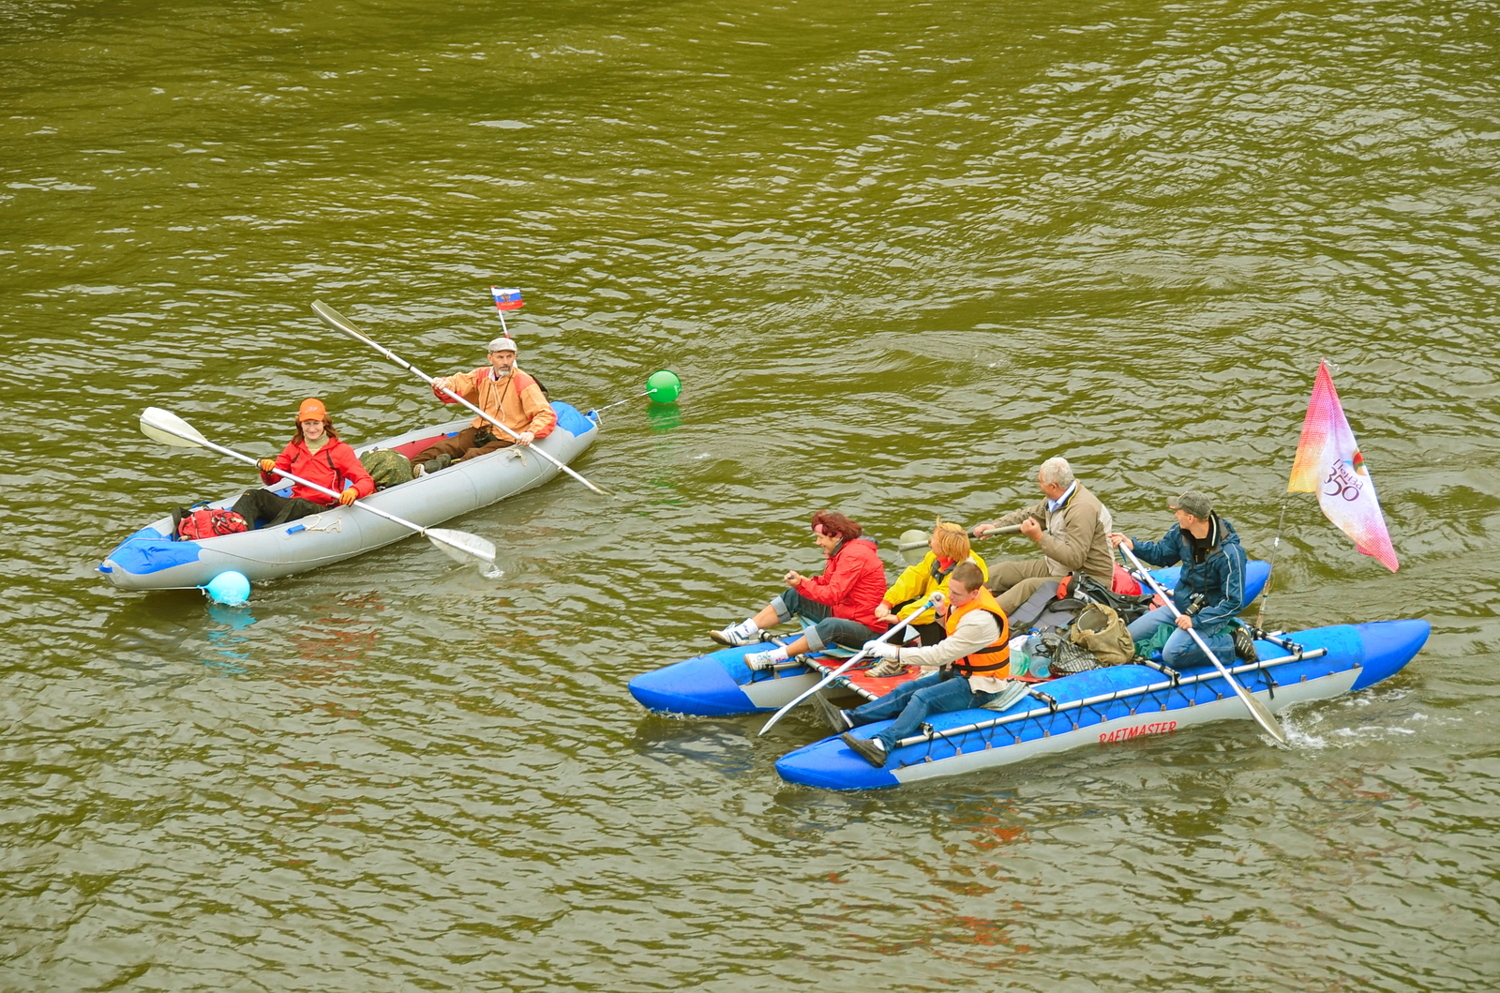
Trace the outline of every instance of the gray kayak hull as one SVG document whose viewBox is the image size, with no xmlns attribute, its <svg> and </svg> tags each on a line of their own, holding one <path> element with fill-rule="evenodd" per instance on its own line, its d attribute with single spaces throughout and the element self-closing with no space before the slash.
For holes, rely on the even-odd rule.
<svg viewBox="0 0 1500 993">
<path fill-rule="evenodd" d="M 303 572 L 358 555 L 416 534 L 411 530 L 359 509 L 359 504 L 329 510 L 276 527 L 193 541 L 173 541 L 171 515 L 155 520 L 120 543 L 97 568 L 117 587 L 130 590 L 157 590 L 203 586 L 224 571 L 236 570 L 255 582 Z M 511 447 L 460 463 L 442 471 L 380 491 L 360 501 L 427 528 L 541 485 L 560 472 L 553 463 L 524 448 Z M 536 445 L 565 466 L 590 446 L 598 435 L 598 423 L 565 403 L 552 403 L 558 415 L 558 428 Z M 395 449 L 468 427 L 469 418 L 430 426 L 355 448 L 360 453 L 377 448 Z M 239 490 L 209 506 L 229 507 L 244 490 Z"/>
</svg>

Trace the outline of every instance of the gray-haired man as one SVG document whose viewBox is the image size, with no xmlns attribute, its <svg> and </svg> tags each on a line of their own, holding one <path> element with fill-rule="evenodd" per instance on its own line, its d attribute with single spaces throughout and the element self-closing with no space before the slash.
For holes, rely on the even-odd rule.
<svg viewBox="0 0 1500 993">
<path fill-rule="evenodd" d="M 1112 529 L 1112 517 L 1107 508 L 1075 478 L 1067 460 L 1057 456 L 1041 464 L 1037 479 L 1044 499 L 1037 504 L 1008 513 L 993 521 L 977 525 L 971 533 L 980 538 L 999 528 L 1020 523 L 1021 534 L 1037 544 L 1044 558 L 991 564 L 988 586 L 1008 615 L 1015 613 L 1044 582 L 1057 580 L 1075 571 L 1081 571 L 1109 586 L 1113 578 L 1114 554 L 1107 536 Z"/>
</svg>

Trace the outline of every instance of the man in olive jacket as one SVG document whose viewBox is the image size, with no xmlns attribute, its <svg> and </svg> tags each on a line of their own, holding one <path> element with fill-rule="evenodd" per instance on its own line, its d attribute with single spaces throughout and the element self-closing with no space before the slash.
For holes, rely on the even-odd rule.
<svg viewBox="0 0 1500 993">
<path fill-rule="evenodd" d="M 1082 571 L 1108 586 L 1113 580 L 1114 553 L 1107 536 L 1112 529 L 1112 515 L 1094 495 L 1077 482 L 1067 460 L 1058 456 L 1043 463 L 1038 472 L 1038 484 L 1045 498 L 1033 506 L 1016 510 L 972 529 L 976 539 L 1000 528 L 1020 523 L 1020 533 L 1037 544 L 1044 557 L 1040 559 L 1001 562 L 991 567 L 988 585 L 1007 615 L 1014 614 L 1042 584 L 1059 579 L 1075 571 Z"/>
</svg>

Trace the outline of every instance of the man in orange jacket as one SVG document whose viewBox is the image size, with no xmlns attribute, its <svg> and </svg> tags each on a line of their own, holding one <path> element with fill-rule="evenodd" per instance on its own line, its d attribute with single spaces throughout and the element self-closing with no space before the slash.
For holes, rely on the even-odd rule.
<svg viewBox="0 0 1500 993">
<path fill-rule="evenodd" d="M 556 415 L 537 381 L 517 366 L 518 350 L 513 339 L 503 336 L 489 342 L 488 365 L 471 371 L 432 379 L 433 392 L 448 405 L 456 402 L 444 390 L 458 394 L 514 431 L 518 437 L 513 437 L 483 417 L 475 417 L 468 428 L 427 448 L 413 460 L 414 475 L 421 475 L 515 444 L 526 446 L 549 435 L 556 425 Z"/>
</svg>

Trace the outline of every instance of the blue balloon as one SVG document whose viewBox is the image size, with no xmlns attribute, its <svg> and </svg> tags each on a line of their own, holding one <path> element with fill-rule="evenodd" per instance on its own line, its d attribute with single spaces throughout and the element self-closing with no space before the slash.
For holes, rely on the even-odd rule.
<svg viewBox="0 0 1500 993">
<path fill-rule="evenodd" d="M 251 590 L 251 584 L 247 577 L 237 571 L 226 571 L 213 578 L 206 586 L 202 587 L 214 602 L 230 606 L 241 606 L 248 600 Z"/>
</svg>

